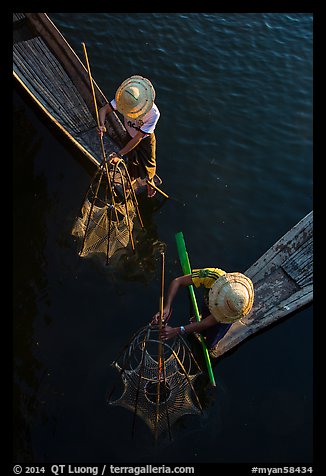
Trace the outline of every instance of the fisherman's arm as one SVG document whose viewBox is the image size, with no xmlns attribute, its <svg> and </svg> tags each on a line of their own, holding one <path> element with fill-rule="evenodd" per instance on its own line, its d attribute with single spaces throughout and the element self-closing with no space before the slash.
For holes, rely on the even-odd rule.
<svg viewBox="0 0 326 476">
<path fill-rule="evenodd" d="M 107 114 L 113 111 L 113 109 L 109 102 L 104 105 L 104 106 L 99 109 L 99 125 L 98 132 L 101 138 L 104 132 L 106 132 L 106 128 L 104 124 L 105 124 L 105 119 Z"/>
<path fill-rule="evenodd" d="M 170 313 L 172 303 L 180 287 L 185 287 L 190 285 L 193 284 L 191 274 L 183 276 L 181 276 L 174 279 L 173 279 L 169 286 L 165 301 L 165 303 L 163 311 L 163 319 L 166 319 Z M 152 322 L 156 323 L 158 318 L 159 318 L 160 313 L 158 312 L 153 318 Z"/>
<path fill-rule="evenodd" d="M 145 134 L 143 132 L 139 131 L 138 131 L 136 135 L 117 153 L 113 152 L 110 156 L 110 162 L 115 163 L 119 161 L 119 156 L 123 156 L 127 154 L 137 146 L 140 142 Z"/>
<path fill-rule="evenodd" d="M 211 315 L 210 315 L 198 322 L 191 323 L 184 326 L 185 334 L 200 333 L 205 330 L 217 323 L 216 319 Z M 179 327 L 175 327 L 165 326 L 162 330 L 161 335 L 163 340 L 167 340 L 172 338 L 181 333 L 181 329 L 179 325 Z"/>
<path fill-rule="evenodd" d="M 134 137 L 120 150 L 119 154 L 121 155 L 125 155 L 127 154 L 137 146 L 141 141 L 145 134 L 144 132 L 140 131 L 138 131 Z"/>
</svg>

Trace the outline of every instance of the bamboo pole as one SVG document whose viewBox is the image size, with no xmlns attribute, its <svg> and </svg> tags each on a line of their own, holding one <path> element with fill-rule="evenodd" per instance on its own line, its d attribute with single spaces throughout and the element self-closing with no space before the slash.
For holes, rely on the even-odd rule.
<svg viewBox="0 0 326 476">
<path fill-rule="evenodd" d="M 132 250 L 133 252 L 135 251 L 135 247 L 131 228 L 129 213 L 128 208 L 128 199 L 127 201 L 125 182 L 124 178 L 122 177 L 121 170 L 119 166 L 119 161 L 116 165 L 115 163 L 114 174 L 115 174 L 118 169 L 119 168 L 123 193 L 125 206 L 127 225 L 129 234 L 129 238 L 131 243 Z"/>
<path fill-rule="evenodd" d="M 191 270 L 190 263 L 184 240 L 183 233 L 179 231 L 175 236 L 179 257 L 183 273 L 186 275 L 191 274 Z M 211 364 L 209 355 L 205 341 L 202 335 L 200 333 L 200 338 L 202 347 L 211 384 L 214 388 L 216 385 L 214 375 Z M 193 284 L 188 287 L 195 314 L 197 322 L 200 322 L 200 317 L 197 303 L 194 291 Z"/>
<path fill-rule="evenodd" d="M 138 200 L 137 200 L 135 192 L 133 188 L 130 175 L 127 167 L 123 159 L 120 159 L 119 164 L 121 164 L 124 168 L 127 178 L 127 180 L 131 194 L 134 205 L 136 209 L 138 218 L 142 229 L 144 228 L 143 222 L 140 214 Z"/>
<path fill-rule="evenodd" d="M 155 184 L 148 180 L 146 180 L 146 183 L 151 187 L 158 192 L 163 196 L 166 198 L 170 198 L 169 195 L 164 192 L 158 187 Z"/>
<path fill-rule="evenodd" d="M 158 357 L 157 380 L 157 386 L 156 405 L 156 409 L 155 432 L 155 439 L 157 439 L 158 431 L 158 420 L 159 412 L 160 396 L 160 392 L 161 376 L 163 372 L 162 345 L 162 339 L 161 335 L 163 319 L 164 299 L 164 285 L 165 263 L 165 255 L 163 251 L 161 254 L 161 281 L 160 304 L 159 322 L 158 329 Z"/>
<path fill-rule="evenodd" d="M 88 73 L 92 92 L 95 110 L 97 123 L 98 127 L 100 127 L 100 123 L 98 110 L 96 98 L 92 76 L 89 62 L 88 57 L 86 46 L 84 42 L 82 42 Z M 113 205 L 115 211 L 116 219 L 118 222 L 118 219 L 115 202 L 114 195 L 112 188 L 106 157 L 106 155 L 104 147 L 103 136 L 100 136 L 100 141 L 102 153 L 103 160 L 105 167 L 108 182 L 111 196 Z"/>
</svg>

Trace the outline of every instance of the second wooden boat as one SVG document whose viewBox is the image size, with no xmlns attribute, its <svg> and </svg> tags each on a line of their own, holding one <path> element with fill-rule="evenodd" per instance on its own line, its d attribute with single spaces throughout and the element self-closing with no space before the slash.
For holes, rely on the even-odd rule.
<svg viewBox="0 0 326 476">
<path fill-rule="evenodd" d="M 211 357 L 219 357 L 255 333 L 302 308 L 312 302 L 313 298 L 313 212 L 311 211 L 282 237 L 251 266 L 244 273 L 252 279 L 255 291 L 255 298 L 253 308 L 249 315 L 233 324 L 225 335 L 210 352 Z"/>
</svg>

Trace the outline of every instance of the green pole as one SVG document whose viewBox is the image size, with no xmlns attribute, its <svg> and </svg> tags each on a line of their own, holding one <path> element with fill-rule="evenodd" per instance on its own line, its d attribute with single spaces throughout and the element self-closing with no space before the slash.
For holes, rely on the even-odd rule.
<svg viewBox="0 0 326 476">
<path fill-rule="evenodd" d="M 178 252 L 182 270 L 184 275 L 191 274 L 191 268 L 188 255 L 185 244 L 184 237 L 182 232 L 178 232 L 175 236 L 177 247 Z M 206 345 L 205 341 L 202 335 L 200 333 L 200 338 L 209 376 L 212 386 L 216 386 L 213 372 L 208 351 Z M 200 322 L 200 316 L 196 299 L 193 285 L 191 285 L 188 287 L 197 322 Z"/>
</svg>

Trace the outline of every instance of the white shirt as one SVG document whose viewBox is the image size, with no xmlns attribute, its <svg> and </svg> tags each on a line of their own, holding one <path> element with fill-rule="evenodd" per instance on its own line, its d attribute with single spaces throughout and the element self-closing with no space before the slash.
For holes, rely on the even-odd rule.
<svg viewBox="0 0 326 476">
<path fill-rule="evenodd" d="M 134 119 L 123 116 L 124 118 L 124 124 L 127 130 L 131 137 L 134 137 L 138 131 L 142 131 L 145 134 L 143 138 L 147 137 L 154 132 L 155 128 L 160 116 L 159 108 L 154 103 L 152 109 L 147 113 L 143 117 Z M 117 110 L 115 98 L 110 103 L 110 104 L 114 110 Z"/>
</svg>

